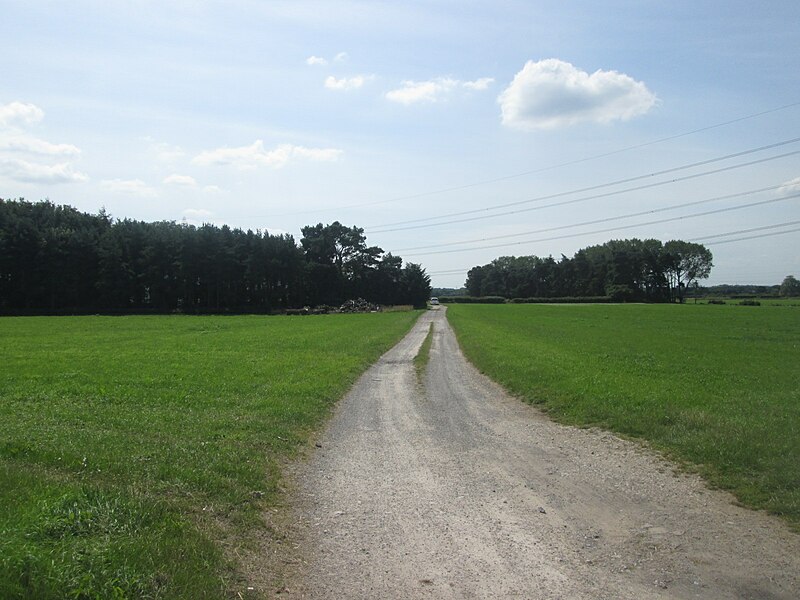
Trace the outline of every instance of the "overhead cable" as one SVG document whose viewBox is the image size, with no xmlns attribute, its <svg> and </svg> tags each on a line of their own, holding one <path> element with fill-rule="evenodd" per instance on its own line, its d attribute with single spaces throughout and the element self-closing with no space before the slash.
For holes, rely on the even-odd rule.
<svg viewBox="0 0 800 600">
<path fill-rule="evenodd" d="M 390 227 L 425 222 L 490 211 L 557 198 L 569 195 L 586 192 L 629 183 L 710 164 L 723 161 L 742 156 L 799 142 L 800 137 L 790 139 L 718 157 L 632 177 L 538 197 L 476 209 L 451 213 L 435 216 L 388 223 L 366 227 L 365 230 L 375 233 L 386 231 L 395 231 L 410 228 L 384 229 Z M 751 163 L 745 163 L 742 167 L 767 160 L 771 160 L 798 153 L 794 152 Z"/>
<path fill-rule="evenodd" d="M 725 167 L 672 179 L 593 195 L 580 198 L 562 201 L 521 209 L 488 215 L 458 219 L 436 223 L 431 223 L 369 232 L 373 234 L 393 232 L 434 227 L 445 225 L 483 220 L 496 217 L 505 216 L 560 206 L 570 205 L 595 199 L 614 196 L 629 192 L 638 191 L 689 180 L 729 171 L 794 155 L 800 154 L 800 150 Z"/>
<path fill-rule="evenodd" d="M 584 236 L 652 225 L 716 214 L 779 202 L 794 198 L 800 197 L 800 193 L 781 197 L 729 207 L 663 219 L 584 232 L 567 234 L 556 236 L 481 246 L 474 246 L 466 248 L 408 254 L 405 256 L 424 256 L 505 247 Z"/>
<path fill-rule="evenodd" d="M 785 184 L 779 184 L 773 186 L 689 202 L 632 213 L 597 219 L 553 227 L 532 230 L 516 233 L 460 241 L 422 246 L 401 248 L 395 249 L 395 252 L 403 252 L 483 242 L 501 239 L 505 239 L 554 231 L 618 220 L 658 213 L 693 206 L 750 195 L 781 188 Z"/>
<path fill-rule="evenodd" d="M 516 173 L 454 186 L 386 199 L 358 203 L 336 207 L 295 211 L 270 215 L 272 217 L 279 217 L 327 212 L 357 208 L 410 200 L 457 191 L 504 181 L 568 166 L 572 166 L 650 146 L 752 119 L 769 114 L 800 106 L 800 102 L 795 102 L 739 117 L 726 121 L 665 137 L 603 153 Z"/>
</svg>

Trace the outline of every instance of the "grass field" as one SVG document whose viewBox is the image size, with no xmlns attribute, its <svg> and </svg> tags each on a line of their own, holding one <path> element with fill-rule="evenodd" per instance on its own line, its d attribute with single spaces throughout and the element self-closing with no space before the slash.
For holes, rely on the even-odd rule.
<svg viewBox="0 0 800 600">
<path fill-rule="evenodd" d="M 794 528 L 800 528 L 800 309 L 791 306 L 679 305 L 455 305 L 448 308 L 448 316 L 468 357 L 484 372 L 522 398 L 543 406 L 556 420 L 579 425 L 602 427 L 630 436 L 647 440 L 656 448 L 691 465 L 715 485 L 732 490 L 743 503 L 784 516 Z"/>
<path fill-rule="evenodd" d="M 409 329 L 419 312 L 303 317 L 90 317 L 0 318 L 0 598 L 218 598 L 248 596 L 244 582 L 237 579 L 236 565 L 221 549 L 226 539 L 248 540 L 249 532 L 264 528 L 261 512 L 278 500 L 279 464 L 297 450 L 359 374 Z"/>
</svg>

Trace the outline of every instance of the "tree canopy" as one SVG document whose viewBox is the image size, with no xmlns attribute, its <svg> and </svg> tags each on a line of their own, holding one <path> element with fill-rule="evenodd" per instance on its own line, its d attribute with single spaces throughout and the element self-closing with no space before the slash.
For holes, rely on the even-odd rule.
<svg viewBox="0 0 800 600">
<path fill-rule="evenodd" d="M 784 279 L 780 287 L 779 292 L 781 296 L 788 297 L 793 297 L 800 296 L 800 281 L 792 275 L 787 275 Z"/>
<path fill-rule="evenodd" d="M 684 287 L 697 280 L 707 278 L 713 265 L 711 252 L 702 245 L 675 240 L 664 243 L 654 239 L 629 239 L 611 241 L 579 250 L 571 259 L 563 255 L 558 261 L 552 257 L 543 258 L 536 256 L 500 257 L 486 265 L 473 267 L 468 273 L 466 287 L 472 296 L 503 296 L 507 298 L 548 297 L 591 297 L 608 296 L 621 301 L 682 301 Z"/>
<path fill-rule="evenodd" d="M 321 304 L 338 305 L 347 299 L 360 297 L 379 304 L 423 304 L 430 291 L 430 281 L 421 265 L 403 263 L 402 258 L 367 244 L 363 229 L 336 223 L 303 227 L 299 246 L 291 236 L 205 224 L 199 227 L 167 221 L 149 223 L 127 219 L 113 220 L 103 210 L 97 215 L 86 214 L 68 206 L 58 206 L 48 201 L 35 203 L 0 199 L 0 311 L 11 312 L 79 311 L 160 312 L 264 312 Z"/>
</svg>

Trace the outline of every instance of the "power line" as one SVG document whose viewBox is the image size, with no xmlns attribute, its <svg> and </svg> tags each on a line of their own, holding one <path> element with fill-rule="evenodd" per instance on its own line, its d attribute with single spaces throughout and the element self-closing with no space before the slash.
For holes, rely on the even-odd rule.
<svg viewBox="0 0 800 600">
<path fill-rule="evenodd" d="M 365 227 L 365 230 L 375 233 L 408 229 L 413 229 L 414 227 L 392 229 L 382 229 L 389 227 L 425 222 L 453 217 L 490 211 L 576 194 L 629 183 L 710 164 L 798 142 L 800 137 L 791 139 L 718 157 L 628 178 L 567 191 L 483 208 L 444 214 L 432 217 L 426 217 Z M 769 160 L 789 155 L 795 152 L 763 160 Z M 751 163 L 746 162 L 744 166 L 764 161 L 758 161 Z"/>
<path fill-rule="evenodd" d="M 687 240 L 693 242 L 700 242 L 714 238 L 736 235 L 785 227 L 792 225 L 800 224 L 800 220 L 796 220 L 787 222 L 746 229 L 694 238 Z M 773 232 L 733 239 L 711 242 L 716 245 L 724 243 L 734 242 L 768 237 L 797 232 L 800 232 L 800 227 L 783 231 Z M 465 273 L 471 269 L 470 267 L 445 271 L 438 271 L 427 273 L 430 275 L 453 275 Z"/>
<path fill-rule="evenodd" d="M 602 229 L 585 232 L 567 234 L 542 238 L 482 246 L 475 246 L 467 248 L 455 249 L 413 254 L 408 254 L 405 256 L 424 256 L 488 249 L 527 244 L 545 241 L 549 241 L 616 231 L 620 230 L 652 225 L 721 213 L 774 203 L 794 198 L 800 197 L 800 193 L 792 195 L 729 207 L 663 219 L 628 225 Z"/>
<path fill-rule="evenodd" d="M 760 231 L 793 225 L 800 223 L 800 219 L 795 221 L 790 221 L 782 223 L 740 230 L 718 234 L 705 236 L 688 240 L 695 242 L 695 241 L 711 239 L 711 238 L 724 237 L 731 235 L 736 235 L 758 231 Z"/>
<path fill-rule="evenodd" d="M 630 218 L 693 206 L 750 195 L 782 188 L 783 184 L 778 185 L 700 200 L 694 201 L 628 214 L 602 218 L 583 222 L 516 233 L 447 243 L 395 249 L 395 252 L 402 252 L 459 245 L 505 239 L 554 231 Z"/>
<path fill-rule="evenodd" d="M 615 155 L 684 137 L 752 119 L 798 106 L 800 106 L 800 102 L 792 103 L 696 129 L 673 135 L 599 154 L 512 174 L 445 188 L 381 200 L 358 203 L 338 207 L 307 210 L 268 215 L 272 217 L 279 217 L 345 210 L 409 200 L 477 187 L 556 169 L 583 163 Z"/>
<path fill-rule="evenodd" d="M 429 275 L 451 275 L 458 274 L 462 273 L 466 271 L 466 269 L 454 269 L 456 270 L 444 271 L 438 271 L 427 273 Z"/>
<path fill-rule="evenodd" d="M 369 232 L 375 234 L 435 227 L 444 225 L 469 222 L 491 218 L 516 214 L 560 206 L 570 205 L 595 199 L 614 196 L 634 191 L 638 191 L 689 180 L 729 171 L 794 155 L 800 154 L 800 150 L 766 158 L 694 174 L 672 179 L 594 195 L 516 210 L 489 215 L 484 215 L 435 223 L 431 223 Z"/>
<path fill-rule="evenodd" d="M 800 228 L 796 228 L 788 230 L 777 232 L 766 233 L 758 235 L 744 237 L 726 240 L 711 242 L 711 244 L 716 245 L 722 244 L 742 241 L 782 235 L 791 233 L 800 232 Z"/>
</svg>

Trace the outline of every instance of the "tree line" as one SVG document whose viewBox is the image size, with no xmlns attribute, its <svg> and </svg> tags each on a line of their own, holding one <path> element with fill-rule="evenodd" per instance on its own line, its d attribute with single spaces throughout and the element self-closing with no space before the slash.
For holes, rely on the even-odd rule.
<svg viewBox="0 0 800 600">
<path fill-rule="evenodd" d="M 664 243 L 654 239 L 627 239 L 611 241 L 579 250 L 571 259 L 563 255 L 558 261 L 552 257 L 524 256 L 519 257 L 509 256 L 497 258 L 488 264 L 470 269 L 467 276 L 466 287 L 471 296 L 501 296 L 507 298 L 566 298 L 607 296 L 616 301 L 640 301 L 657 302 L 684 301 L 686 288 L 709 276 L 712 266 L 712 253 L 701 244 L 675 240 Z"/>
<path fill-rule="evenodd" d="M 79 312 L 100 311 L 123 312 L 270 312 L 299 307 L 325 305 L 337 306 L 349 298 L 362 298 L 377 304 L 410 304 L 423 307 L 430 293 L 430 279 L 420 264 L 408 263 L 376 246 L 368 246 L 362 228 L 345 226 L 338 222 L 304 227 L 299 245 L 292 236 L 205 224 L 199 227 L 170 221 L 150 222 L 112 218 L 103 210 L 95 215 L 51 203 L 0 199 L 0 312 Z"/>
</svg>

